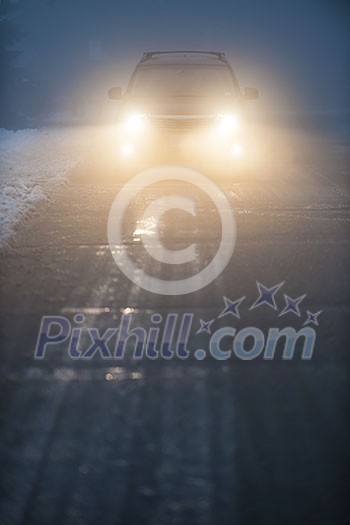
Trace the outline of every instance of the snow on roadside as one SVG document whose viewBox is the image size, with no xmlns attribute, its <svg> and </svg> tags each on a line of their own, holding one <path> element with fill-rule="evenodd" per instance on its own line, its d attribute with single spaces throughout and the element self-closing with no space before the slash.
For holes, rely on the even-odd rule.
<svg viewBox="0 0 350 525">
<path fill-rule="evenodd" d="M 80 128 L 48 128 L 43 130 L 30 129 L 14 131 L 0 129 L 0 246 L 5 244 L 13 234 L 15 226 L 33 210 L 38 202 L 51 196 L 57 187 L 65 181 L 68 173 L 81 159 L 86 148 L 86 137 Z"/>
</svg>

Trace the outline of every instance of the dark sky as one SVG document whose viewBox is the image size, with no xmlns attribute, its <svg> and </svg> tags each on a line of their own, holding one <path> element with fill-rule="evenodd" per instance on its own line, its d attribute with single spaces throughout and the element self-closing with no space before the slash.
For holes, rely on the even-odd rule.
<svg viewBox="0 0 350 525">
<path fill-rule="evenodd" d="M 25 49 L 22 59 L 30 75 L 54 85 L 62 92 L 68 92 L 74 86 L 88 82 L 92 85 L 107 87 L 112 83 L 125 85 L 127 76 L 144 50 L 161 49 L 184 49 L 221 50 L 226 52 L 236 72 L 241 85 L 255 85 L 261 90 L 261 103 L 268 107 L 315 110 L 322 109 L 341 109 L 349 106 L 349 2 L 324 0 L 287 1 L 281 0 L 211 0 L 126 0 L 122 2 L 113 0 L 17 0 L 21 7 L 20 20 L 26 33 L 23 45 Z"/>
</svg>

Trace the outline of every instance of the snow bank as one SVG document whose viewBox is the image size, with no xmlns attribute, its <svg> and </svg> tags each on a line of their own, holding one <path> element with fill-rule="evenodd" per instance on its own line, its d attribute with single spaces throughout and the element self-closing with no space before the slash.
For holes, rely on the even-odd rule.
<svg viewBox="0 0 350 525">
<path fill-rule="evenodd" d="M 83 147 L 83 135 L 78 128 L 53 129 L 8 131 L 0 128 L 0 246 L 6 243 L 13 233 L 15 225 L 19 223 L 35 206 L 38 202 L 50 196 L 58 186 L 64 182 L 68 173 L 82 157 Z"/>
</svg>

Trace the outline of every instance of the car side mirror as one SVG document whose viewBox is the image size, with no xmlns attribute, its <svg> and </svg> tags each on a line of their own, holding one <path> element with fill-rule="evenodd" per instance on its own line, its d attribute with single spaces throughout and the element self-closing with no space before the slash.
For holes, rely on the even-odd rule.
<svg viewBox="0 0 350 525">
<path fill-rule="evenodd" d="M 109 99 L 116 100 L 121 99 L 122 97 L 122 89 L 119 87 L 113 87 L 108 90 L 108 95 Z"/>
<path fill-rule="evenodd" d="M 249 87 L 245 87 L 244 90 L 244 98 L 247 100 L 253 100 L 258 98 L 259 94 L 258 90 L 255 88 Z"/>
</svg>

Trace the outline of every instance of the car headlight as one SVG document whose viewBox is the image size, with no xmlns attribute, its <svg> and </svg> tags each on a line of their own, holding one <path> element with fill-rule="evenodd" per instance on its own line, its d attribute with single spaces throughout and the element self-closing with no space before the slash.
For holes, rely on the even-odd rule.
<svg viewBox="0 0 350 525">
<path fill-rule="evenodd" d="M 230 149 L 232 155 L 236 158 L 241 158 L 244 153 L 244 149 L 242 145 L 243 144 L 237 143 L 234 144 L 233 143 Z"/>
<path fill-rule="evenodd" d="M 129 157 L 133 156 L 135 152 L 135 148 L 133 144 L 127 143 L 123 143 L 120 149 L 120 150 L 123 156 L 125 157 Z"/>
<path fill-rule="evenodd" d="M 131 131 L 138 131 L 144 128 L 146 124 L 147 116 L 144 114 L 135 114 L 133 115 L 132 115 L 127 118 L 125 123 L 127 128 Z"/>
<path fill-rule="evenodd" d="M 224 132 L 231 132 L 236 130 L 239 129 L 240 125 L 240 120 L 238 116 L 234 114 L 219 114 L 218 117 L 219 129 Z"/>
</svg>

